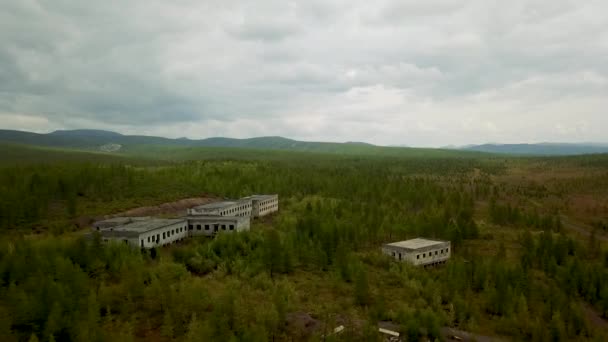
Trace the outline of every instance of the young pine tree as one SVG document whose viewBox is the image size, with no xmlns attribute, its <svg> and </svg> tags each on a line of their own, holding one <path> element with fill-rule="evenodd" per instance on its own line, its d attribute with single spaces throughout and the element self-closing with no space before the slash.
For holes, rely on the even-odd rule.
<svg viewBox="0 0 608 342">
<path fill-rule="evenodd" d="M 371 293 L 366 272 L 363 265 L 358 267 L 357 272 L 355 276 L 355 300 L 356 304 L 363 306 L 368 306 L 371 302 Z"/>
</svg>

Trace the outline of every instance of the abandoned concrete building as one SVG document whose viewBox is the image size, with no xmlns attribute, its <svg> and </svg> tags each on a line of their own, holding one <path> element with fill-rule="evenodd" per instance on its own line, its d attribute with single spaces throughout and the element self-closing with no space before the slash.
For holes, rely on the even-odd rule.
<svg viewBox="0 0 608 342">
<path fill-rule="evenodd" d="M 197 215 L 207 215 L 249 217 L 260 217 L 279 211 L 279 200 L 277 194 L 267 194 L 265 195 L 252 195 L 236 200 L 211 203 L 188 209 L 188 215 L 192 216 Z"/>
<path fill-rule="evenodd" d="M 249 217 L 251 216 L 252 208 L 252 201 L 249 199 L 242 199 L 234 201 L 226 201 L 211 203 L 203 205 L 198 206 L 188 209 L 188 215 L 192 216 L 197 215 L 207 215 L 226 216 Z"/>
<path fill-rule="evenodd" d="M 195 215 L 187 217 L 189 234 L 193 236 L 199 235 L 212 236 L 221 231 L 234 231 L 241 232 L 239 231 L 249 230 L 250 226 L 250 217 L 230 216 L 215 216 Z"/>
<path fill-rule="evenodd" d="M 451 243 L 447 241 L 432 240 L 421 238 L 416 238 L 414 239 L 391 243 L 383 245 L 382 250 L 383 253 L 390 256 L 399 261 L 405 261 L 417 266 L 425 266 L 441 264 L 445 263 L 451 257 Z"/>
<path fill-rule="evenodd" d="M 251 217 L 259 217 L 278 211 L 278 195 L 255 195 L 232 201 L 225 201 L 207 204 L 188 209 L 188 216 L 172 219 L 163 219 L 147 217 L 117 217 L 96 222 L 92 226 L 94 230 L 100 232 L 103 241 L 107 242 L 113 240 L 123 241 L 130 245 L 142 248 L 150 248 L 165 245 L 192 236 L 213 236 L 221 232 L 237 232 L 249 230 Z"/>
<path fill-rule="evenodd" d="M 254 195 L 243 198 L 243 200 L 251 200 L 252 204 L 252 217 L 261 217 L 270 214 L 279 210 L 279 200 L 277 194 L 273 194 L 269 195 Z"/>
<path fill-rule="evenodd" d="M 124 241 L 125 243 L 135 247 L 146 248 L 158 247 L 178 241 L 188 237 L 187 222 L 185 219 L 170 219 L 148 218 L 149 219 L 133 221 L 123 225 L 105 228 L 99 230 L 101 237 L 104 242 L 113 241 Z"/>
<path fill-rule="evenodd" d="M 236 217 L 208 216 L 198 215 L 174 219 L 147 218 L 134 221 L 128 220 L 131 218 L 121 218 L 124 220 L 114 220 L 126 222 L 127 224 L 117 225 L 110 227 L 97 229 L 95 224 L 93 228 L 101 234 L 102 241 L 106 242 L 113 241 L 123 241 L 131 246 L 143 248 L 149 248 L 161 246 L 182 240 L 188 237 L 201 235 L 208 236 L 213 236 L 220 232 L 238 232 L 250 229 L 250 217 Z"/>
</svg>

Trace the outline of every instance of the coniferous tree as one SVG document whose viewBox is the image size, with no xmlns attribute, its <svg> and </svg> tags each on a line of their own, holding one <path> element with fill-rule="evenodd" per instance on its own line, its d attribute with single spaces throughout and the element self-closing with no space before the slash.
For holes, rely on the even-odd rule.
<svg viewBox="0 0 608 342">
<path fill-rule="evenodd" d="M 354 282 L 355 290 L 355 300 L 356 304 L 363 306 L 368 306 L 371 302 L 371 294 L 368 281 L 366 272 L 363 266 L 359 266 L 355 276 L 355 284 Z"/>
</svg>

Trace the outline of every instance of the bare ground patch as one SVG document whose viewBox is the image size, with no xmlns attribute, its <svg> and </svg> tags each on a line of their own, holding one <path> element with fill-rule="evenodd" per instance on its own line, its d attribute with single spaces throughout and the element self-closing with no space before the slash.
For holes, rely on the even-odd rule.
<svg viewBox="0 0 608 342">
<path fill-rule="evenodd" d="M 201 196 L 182 199 L 176 201 L 168 202 L 156 205 L 137 207 L 119 213 L 93 217 L 87 216 L 82 216 L 77 218 L 72 221 L 77 228 L 80 229 L 87 227 L 95 221 L 107 219 L 115 217 L 128 217 L 151 216 L 170 216 L 177 217 L 187 215 L 187 209 L 196 206 L 219 201 L 223 199 L 218 197 L 208 196 Z"/>
<path fill-rule="evenodd" d="M 107 216 L 107 218 L 121 216 L 163 216 L 167 215 L 176 216 L 182 216 L 187 214 L 187 209 L 196 206 L 214 202 L 222 200 L 220 198 L 210 197 L 195 197 L 191 198 L 187 198 L 171 202 L 168 202 L 152 206 L 145 206 L 131 209 L 121 213 Z"/>
<path fill-rule="evenodd" d="M 585 314 L 587 318 L 588 322 L 592 323 L 593 327 L 597 328 L 603 331 L 608 331 L 608 321 L 600 316 L 600 315 L 592 306 L 585 302 L 582 302 L 581 305 Z"/>
</svg>

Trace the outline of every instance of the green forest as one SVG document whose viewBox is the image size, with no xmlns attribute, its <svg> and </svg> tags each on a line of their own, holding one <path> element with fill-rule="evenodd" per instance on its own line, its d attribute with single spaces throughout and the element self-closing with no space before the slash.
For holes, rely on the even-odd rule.
<svg viewBox="0 0 608 342">
<path fill-rule="evenodd" d="M 376 328 L 381 321 L 396 325 L 405 341 L 444 341 L 448 327 L 481 336 L 516 341 L 608 341 L 608 156 L 521 158 L 457 152 L 427 156 L 419 152 L 401 155 L 353 155 L 212 148 L 163 149 L 127 155 L 36 149 L 6 144 L 0 167 L 0 228 L 5 237 L 0 243 L 0 341 L 383 341 Z M 152 251 L 134 249 L 122 244 L 104 244 L 88 227 L 96 218 L 134 208 L 199 196 L 237 198 L 256 193 L 278 193 L 281 211 L 267 218 L 252 221 L 252 230 L 236 234 L 220 234 L 214 239 L 199 237 Z M 380 252 L 382 244 L 417 237 L 451 240 L 454 253 L 446 265 L 425 269 L 394 261 Z M 331 333 L 339 324 L 346 327 L 342 334 Z"/>
</svg>

